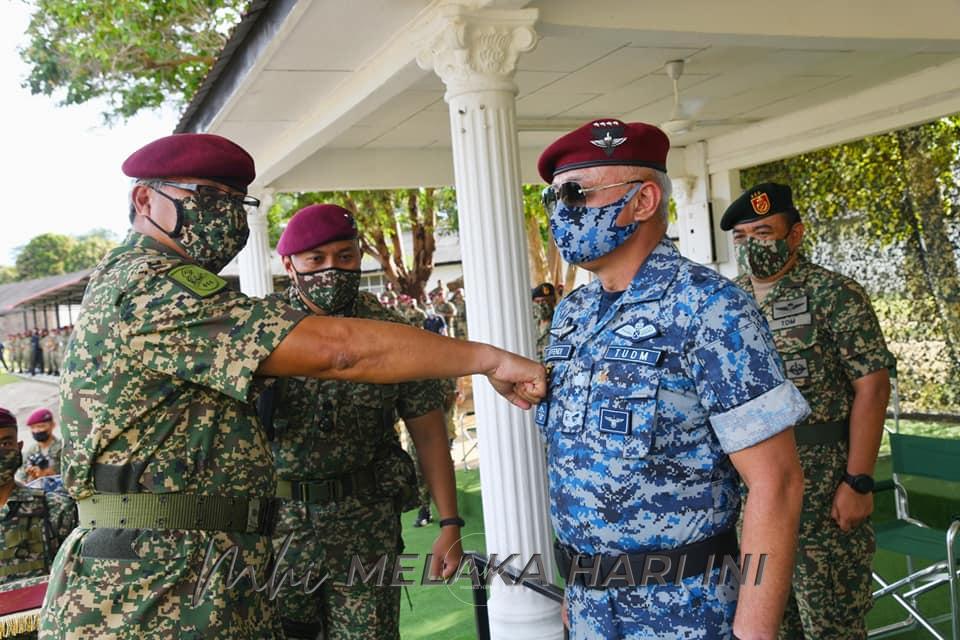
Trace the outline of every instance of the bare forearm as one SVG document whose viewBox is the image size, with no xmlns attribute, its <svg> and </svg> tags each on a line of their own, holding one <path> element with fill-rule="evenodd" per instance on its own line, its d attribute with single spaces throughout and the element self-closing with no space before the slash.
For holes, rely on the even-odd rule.
<svg viewBox="0 0 960 640">
<path fill-rule="evenodd" d="M 418 418 L 406 421 L 421 465 L 421 470 L 441 519 L 458 516 L 458 510 L 454 469 L 447 438 L 444 413 L 438 409 Z"/>
<path fill-rule="evenodd" d="M 879 447 L 882 439 L 886 410 L 889 397 L 889 378 L 884 370 L 876 379 L 869 379 L 878 374 L 876 372 L 855 382 L 855 394 L 851 408 L 849 446 L 847 469 L 851 474 L 864 474 L 873 475 Z"/>
<path fill-rule="evenodd" d="M 488 372 L 496 366 L 496 349 L 487 345 L 448 338 L 401 324 L 358 319 L 309 317 L 301 321 L 261 365 L 256 373 L 268 376 L 305 376 L 377 383 L 391 383 L 416 379 L 453 377 Z"/>
<path fill-rule="evenodd" d="M 741 543 L 741 556 L 751 556 L 749 572 L 740 588 L 734 628 L 738 636 L 744 640 L 776 639 L 790 585 L 794 566 L 797 532 L 803 491 L 802 474 L 791 474 L 781 482 L 751 487 L 744 508 L 744 519 Z M 759 577 L 756 572 L 762 564 L 763 570 Z"/>
</svg>

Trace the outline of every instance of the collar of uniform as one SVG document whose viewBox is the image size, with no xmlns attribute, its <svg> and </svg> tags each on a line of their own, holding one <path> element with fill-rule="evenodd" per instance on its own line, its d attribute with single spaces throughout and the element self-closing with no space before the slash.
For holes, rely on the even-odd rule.
<svg viewBox="0 0 960 640">
<path fill-rule="evenodd" d="M 175 251 L 171 248 L 164 245 L 152 237 L 131 230 L 124 242 L 124 246 L 147 249 L 170 255 L 181 260 L 188 260 L 186 258 Z"/>
<path fill-rule="evenodd" d="M 634 277 L 630 285 L 621 298 L 619 303 L 627 304 L 657 300 L 662 298 L 667 288 L 675 278 L 677 272 L 680 256 L 679 252 L 669 238 L 664 236 L 644 262 Z"/>
</svg>

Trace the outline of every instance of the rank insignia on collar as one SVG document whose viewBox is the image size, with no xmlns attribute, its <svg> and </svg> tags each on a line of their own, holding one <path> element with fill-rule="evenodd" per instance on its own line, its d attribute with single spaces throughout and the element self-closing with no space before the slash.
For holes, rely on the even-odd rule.
<svg viewBox="0 0 960 640">
<path fill-rule="evenodd" d="M 552 327 L 549 331 L 550 335 L 559 340 L 563 339 L 575 330 L 575 325 L 569 319 L 565 324 L 559 327 Z"/>
<path fill-rule="evenodd" d="M 615 148 L 625 143 L 628 139 L 624 134 L 624 128 L 623 124 L 617 121 L 598 121 L 593 123 L 593 139 L 589 141 L 593 145 L 603 150 L 608 157 L 612 155 Z"/>
<path fill-rule="evenodd" d="M 622 338 L 635 342 L 643 340 L 658 335 L 658 330 L 654 325 L 650 324 L 639 326 L 632 324 L 624 324 L 614 330 L 614 334 Z"/>
<path fill-rule="evenodd" d="M 752 193 L 750 202 L 753 209 L 758 215 L 765 215 L 770 211 L 771 203 L 768 194 L 764 192 L 757 192 L 753 194 Z"/>
</svg>

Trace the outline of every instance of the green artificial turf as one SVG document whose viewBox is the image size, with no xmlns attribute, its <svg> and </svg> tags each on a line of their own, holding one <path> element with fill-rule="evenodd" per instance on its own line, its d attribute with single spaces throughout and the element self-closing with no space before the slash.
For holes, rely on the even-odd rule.
<svg viewBox="0 0 960 640">
<path fill-rule="evenodd" d="M 465 579 L 451 586 L 419 585 L 407 587 L 406 592 L 401 598 L 401 637 L 405 640 L 435 639 L 452 640 L 472 640 L 476 638 L 472 592 L 469 581 Z M 485 551 L 479 472 L 475 470 L 457 472 L 458 500 L 461 515 L 467 523 L 463 530 L 463 546 L 466 551 Z M 422 559 L 418 562 L 410 562 L 416 569 L 404 575 L 410 577 L 416 576 L 419 584 L 423 571 L 423 559 L 430 550 L 439 530 L 435 522 L 419 529 L 412 526 L 416 515 L 415 510 L 402 515 L 403 535 L 405 546 L 404 553 L 419 554 Z"/>
</svg>

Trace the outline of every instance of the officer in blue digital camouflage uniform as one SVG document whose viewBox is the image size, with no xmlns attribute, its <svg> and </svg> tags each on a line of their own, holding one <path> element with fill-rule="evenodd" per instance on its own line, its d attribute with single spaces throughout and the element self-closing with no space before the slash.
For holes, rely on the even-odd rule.
<svg viewBox="0 0 960 640">
<path fill-rule="evenodd" d="M 536 419 L 547 442 L 552 514 L 560 569 L 567 580 L 566 609 L 572 638 L 747 639 L 775 638 L 789 585 L 802 492 L 802 477 L 791 427 L 808 415 L 807 403 L 781 372 L 781 363 L 761 313 L 748 295 L 712 270 L 684 259 L 665 236 L 670 183 L 665 173 L 669 143 L 663 132 L 650 125 L 607 120 L 592 121 L 554 142 L 541 155 L 537 168 L 549 186 L 543 193 L 555 241 L 565 259 L 596 274 L 594 282 L 569 294 L 557 308 L 545 357 L 550 373 L 548 397 L 537 408 Z M 737 559 L 735 525 L 740 509 L 739 478 L 750 487 L 739 551 L 753 557 L 738 595 L 736 573 L 720 576 L 724 555 Z M 756 572 L 761 554 L 766 554 L 760 581 Z"/>
</svg>

